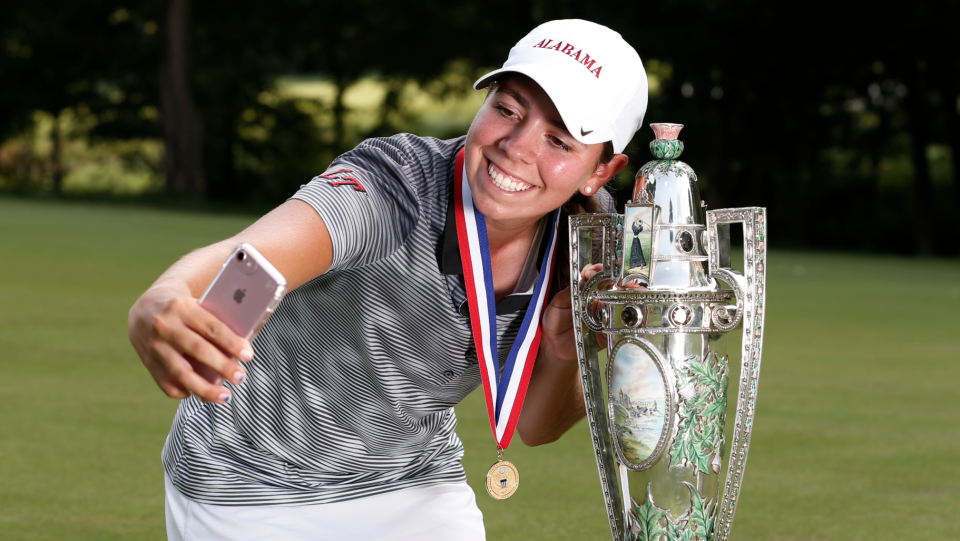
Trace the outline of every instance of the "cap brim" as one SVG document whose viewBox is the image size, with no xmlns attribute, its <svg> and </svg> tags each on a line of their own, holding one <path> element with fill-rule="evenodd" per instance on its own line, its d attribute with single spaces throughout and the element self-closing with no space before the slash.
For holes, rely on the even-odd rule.
<svg viewBox="0 0 960 541">
<path fill-rule="evenodd" d="M 606 120 L 601 119 L 585 98 L 558 75 L 558 71 L 539 64 L 529 63 L 518 63 L 489 73 L 477 80 L 474 85 L 475 90 L 485 88 L 495 81 L 499 74 L 512 72 L 526 75 L 538 84 L 546 93 L 557 109 L 569 133 L 578 141 L 585 144 L 595 144 L 613 141 L 614 135 Z"/>
</svg>

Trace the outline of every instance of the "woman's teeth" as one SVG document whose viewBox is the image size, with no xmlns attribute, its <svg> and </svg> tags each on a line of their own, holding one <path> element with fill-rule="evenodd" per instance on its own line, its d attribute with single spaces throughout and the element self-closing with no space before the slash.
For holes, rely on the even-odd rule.
<svg viewBox="0 0 960 541">
<path fill-rule="evenodd" d="M 488 173 L 496 186 L 506 191 L 515 192 L 524 191 L 533 187 L 533 186 L 523 182 L 501 174 L 497 172 L 491 163 L 488 168 Z"/>
</svg>

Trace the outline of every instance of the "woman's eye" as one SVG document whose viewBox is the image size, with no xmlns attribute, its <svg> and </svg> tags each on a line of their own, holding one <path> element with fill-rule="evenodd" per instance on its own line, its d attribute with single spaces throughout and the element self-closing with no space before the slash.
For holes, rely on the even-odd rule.
<svg viewBox="0 0 960 541">
<path fill-rule="evenodd" d="M 514 112 L 501 104 L 497 104 L 496 108 L 499 112 L 501 114 L 506 117 L 512 118 L 516 116 Z"/>
<path fill-rule="evenodd" d="M 565 151 L 569 150 L 569 146 L 561 139 L 554 136 L 551 136 L 550 140 L 553 145 L 562 150 Z"/>
</svg>

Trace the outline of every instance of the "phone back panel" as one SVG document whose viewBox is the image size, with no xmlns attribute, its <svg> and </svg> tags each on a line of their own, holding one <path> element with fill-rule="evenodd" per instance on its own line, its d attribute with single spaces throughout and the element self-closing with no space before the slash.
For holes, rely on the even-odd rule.
<svg viewBox="0 0 960 541">
<path fill-rule="evenodd" d="M 200 300 L 200 305 L 223 322 L 238 335 L 250 339 L 258 332 L 282 297 L 286 288 L 285 279 L 250 245 L 245 243 L 236 247 Z"/>
</svg>

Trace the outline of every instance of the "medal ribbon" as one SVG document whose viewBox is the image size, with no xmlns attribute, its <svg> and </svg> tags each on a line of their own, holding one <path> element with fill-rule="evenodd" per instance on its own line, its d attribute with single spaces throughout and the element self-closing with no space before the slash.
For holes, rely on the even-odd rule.
<svg viewBox="0 0 960 541">
<path fill-rule="evenodd" d="M 457 156 L 455 167 L 454 198 L 456 224 L 474 340 L 479 360 L 488 414 L 494 435 L 500 449 L 506 449 L 509 445 L 520 414 L 541 339 L 541 318 L 550 284 L 555 257 L 559 209 L 553 213 L 548 231 L 548 245 L 540 264 L 538 277 L 520 329 L 501 372 L 499 362 L 495 300 L 487 232 L 484 216 L 474 207 L 472 193 L 466 178 L 463 149 Z"/>
</svg>

